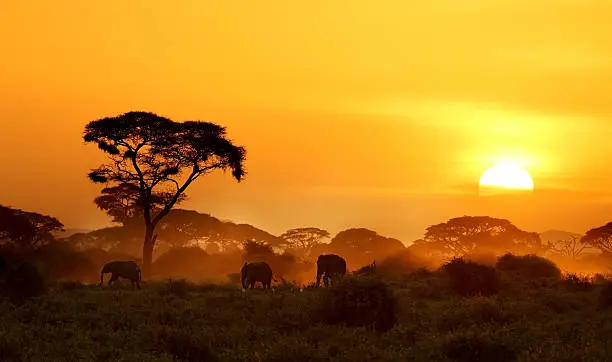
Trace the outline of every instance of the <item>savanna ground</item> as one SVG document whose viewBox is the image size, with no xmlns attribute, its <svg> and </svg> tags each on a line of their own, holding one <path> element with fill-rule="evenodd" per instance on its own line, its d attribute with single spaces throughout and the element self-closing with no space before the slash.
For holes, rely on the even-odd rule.
<svg viewBox="0 0 612 362">
<path fill-rule="evenodd" d="M 309 287 L 301 290 L 288 284 L 279 285 L 274 292 L 257 289 L 244 293 L 237 284 L 215 285 L 193 284 L 182 280 L 148 283 L 140 290 L 132 290 L 129 283 L 111 287 L 65 282 L 48 286 L 46 294 L 15 304 L 5 298 L 0 301 L 0 355 L 3 361 L 299 361 L 572 361 L 608 361 L 612 355 L 612 308 L 606 308 L 612 301 L 609 282 L 587 283 L 574 279 L 502 277 L 494 287 L 485 282 L 477 296 L 460 296 L 452 278 L 442 272 L 418 271 L 407 275 L 388 277 L 374 275 L 353 277 L 338 286 L 327 289 Z"/>
</svg>

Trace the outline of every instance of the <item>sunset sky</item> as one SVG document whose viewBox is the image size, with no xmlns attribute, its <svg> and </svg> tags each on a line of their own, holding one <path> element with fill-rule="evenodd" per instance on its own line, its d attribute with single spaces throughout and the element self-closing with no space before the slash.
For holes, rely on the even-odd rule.
<svg viewBox="0 0 612 362">
<path fill-rule="evenodd" d="M 0 155 L 1 159 L 0 204 L 56 215 L 68 228 L 97 228 L 110 222 L 91 202 L 101 187 L 88 181 L 87 172 L 105 160 L 96 146 L 84 145 L 81 135 L 87 121 L 135 110 L 149 111 L 178 120 L 209 120 L 227 126 L 230 137 L 247 148 L 248 179 L 238 185 L 223 173 L 204 178 L 188 191 L 190 198 L 183 206 L 226 219 L 249 223 L 275 233 L 299 226 L 320 226 L 334 233 L 349 227 L 366 227 L 407 242 L 420 237 L 427 226 L 457 215 L 486 215 L 507 218 L 529 231 L 556 229 L 581 232 L 612 220 L 612 172 L 609 158 L 612 153 L 612 0 L 486 0 L 372 1 L 368 0 L 254 1 L 76 1 L 22 1 L 4 3 L 0 15 Z M 533 195 L 477 196 L 479 177 L 488 167 L 505 158 L 521 163 L 531 174 L 536 185 Z"/>
</svg>

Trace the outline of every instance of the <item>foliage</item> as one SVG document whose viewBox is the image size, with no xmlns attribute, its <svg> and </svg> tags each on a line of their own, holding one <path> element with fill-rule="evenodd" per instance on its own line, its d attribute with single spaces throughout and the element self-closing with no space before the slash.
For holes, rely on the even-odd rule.
<svg viewBox="0 0 612 362">
<path fill-rule="evenodd" d="M 484 252 L 504 250 L 518 252 L 541 251 L 541 241 L 538 234 L 521 230 L 507 220 L 483 216 L 465 216 L 451 219 L 447 222 L 428 227 L 423 241 L 455 257 L 461 257 L 476 251 Z"/>
<path fill-rule="evenodd" d="M 581 240 L 581 244 L 582 243 L 591 247 L 597 248 L 603 252 L 612 253 L 612 222 L 611 222 L 603 226 L 589 230 Z"/>
<path fill-rule="evenodd" d="M 506 254 L 499 258 L 495 268 L 505 275 L 506 275 L 524 280 L 529 280 L 542 278 L 561 279 L 561 272 L 557 266 L 550 260 L 534 255 L 529 255 L 517 256 L 510 254 Z"/>
<path fill-rule="evenodd" d="M 16 361 L 65 360 L 69 350 L 71 359 L 87 361 L 170 361 L 174 360 L 265 361 L 459 361 L 463 360 L 576 361 L 606 361 L 612 353 L 609 337 L 612 327 L 612 308 L 597 308 L 605 286 L 595 285 L 591 291 L 576 293 L 553 284 L 541 289 L 525 288 L 522 284 L 511 281 L 502 285 L 499 296 L 454 299 L 442 282 L 446 279 L 443 274 L 422 271 L 409 274 L 399 283 L 388 284 L 397 303 L 396 324 L 385 333 L 362 327 L 349 327 L 342 324 L 321 324 L 323 315 L 318 313 L 335 288 L 278 289 L 276 293 L 267 293 L 257 290 L 244 295 L 236 285 L 190 285 L 187 299 L 163 292 L 167 287 L 167 282 L 151 282 L 136 292 L 129 286 L 110 289 L 87 285 L 76 288 L 54 288 L 35 300 L 16 306 L 0 298 L 0 314 L 2 318 L 0 333 L 0 352 Z"/>
<path fill-rule="evenodd" d="M 37 213 L 15 209 L 0 205 L 0 243 L 7 241 L 17 248 L 24 249 L 32 249 L 39 245 L 56 240 L 52 233 L 63 230 L 63 225 L 60 221 L 53 217 Z"/>
<path fill-rule="evenodd" d="M 323 240 L 330 238 L 330 235 L 328 231 L 313 227 L 306 228 L 301 228 L 291 229 L 279 236 L 283 241 L 283 245 L 288 249 L 294 252 L 299 252 L 305 256 L 309 256 L 311 251 L 319 245 L 323 243 Z"/>
<path fill-rule="evenodd" d="M 562 283 L 568 290 L 578 292 L 587 292 L 593 290 L 593 284 L 590 278 L 574 273 L 568 273 L 563 276 Z"/>
<path fill-rule="evenodd" d="M 440 270 L 448 276 L 454 291 L 459 295 L 468 297 L 478 295 L 487 296 L 492 295 L 497 293 L 499 288 L 499 279 L 495 268 L 479 264 L 459 258 L 455 258 L 449 262 L 445 263 Z"/>
<path fill-rule="evenodd" d="M 331 241 L 329 245 L 330 252 L 344 257 L 349 265 L 355 266 L 366 265 L 376 260 L 380 260 L 406 249 L 402 242 L 396 239 L 384 237 L 378 234 L 374 231 L 362 228 L 355 228 L 339 232 Z"/>
<path fill-rule="evenodd" d="M 239 181 L 245 176 L 244 164 L 245 154 L 244 148 L 236 146 L 227 138 L 225 128 L 213 123 L 194 121 L 179 123 L 152 113 L 142 112 L 130 112 L 114 117 L 109 117 L 90 122 L 85 128 L 83 138 L 85 142 L 94 143 L 107 155 L 109 162 L 91 171 L 89 177 L 95 183 L 110 183 L 115 186 L 130 184 L 129 188 L 138 190 L 138 206 L 142 211 L 146 231 L 143 248 L 143 265 L 145 274 L 149 273 L 155 241 L 154 231 L 159 223 L 182 198 L 187 188 L 201 176 L 216 170 L 231 170 L 234 177 Z"/>
<path fill-rule="evenodd" d="M 328 293 L 320 307 L 319 312 L 325 323 L 334 324 L 343 324 L 349 327 L 364 327 L 371 328 L 379 332 L 385 332 L 392 328 L 397 320 L 397 302 L 390 287 L 380 280 L 371 278 L 345 278 L 340 284 L 328 289 Z"/>
</svg>

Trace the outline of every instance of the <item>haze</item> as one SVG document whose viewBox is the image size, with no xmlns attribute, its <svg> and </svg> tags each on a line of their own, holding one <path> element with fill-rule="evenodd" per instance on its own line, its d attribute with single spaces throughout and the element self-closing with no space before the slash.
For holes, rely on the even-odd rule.
<svg viewBox="0 0 612 362">
<path fill-rule="evenodd" d="M 612 150 L 612 51 L 610 47 L 612 3 L 606 0 L 463 1 L 439 0 L 423 2 L 391 1 L 181 1 L 145 1 L 70 2 L 24 1 L 4 3 L 0 23 L 3 55 L 0 59 L 0 199 L 4 204 L 54 215 L 70 228 L 96 228 L 109 224 L 109 219 L 91 202 L 101 189 L 87 180 L 87 171 L 103 162 L 103 153 L 82 143 L 81 133 L 88 121 L 133 110 L 151 111 L 178 120 L 203 119 L 227 126 L 230 137 L 247 148 L 248 177 L 244 183 L 229 182 L 230 175 L 210 175 L 189 189 L 190 200 L 182 206 L 231 220 L 253 224 L 278 234 L 292 227 L 317 226 L 336 232 L 349 227 L 367 227 L 408 242 L 421 236 L 426 226 L 457 216 L 481 214 L 510 219 L 521 228 L 539 232 L 552 228 L 580 232 L 609 221 L 611 176 L 607 157 Z M 501 159 L 519 160 L 535 179 L 533 195 L 478 197 L 477 182 L 483 171 Z"/>
</svg>

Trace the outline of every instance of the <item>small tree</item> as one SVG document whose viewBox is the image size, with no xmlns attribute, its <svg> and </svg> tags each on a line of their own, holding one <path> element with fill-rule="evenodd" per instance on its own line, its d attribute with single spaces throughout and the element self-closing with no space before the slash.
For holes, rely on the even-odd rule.
<svg viewBox="0 0 612 362">
<path fill-rule="evenodd" d="M 546 244 L 546 248 L 551 252 L 560 255 L 570 257 L 573 259 L 575 259 L 582 255 L 585 250 L 591 247 L 591 246 L 581 242 L 579 238 L 575 236 L 570 236 L 566 239 L 563 239 L 554 241 L 550 241 Z"/>
<path fill-rule="evenodd" d="M 306 228 L 301 228 L 291 229 L 282 234 L 279 238 L 283 239 L 285 245 L 288 249 L 299 250 L 306 256 L 308 256 L 313 248 L 321 244 L 324 239 L 330 238 L 330 234 L 328 231 L 313 227 Z"/>
<path fill-rule="evenodd" d="M 612 253 L 612 222 L 611 222 L 603 226 L 589 230 L 581 240 L 581 243 L 598 249 L 605 253 Z"/>
<path fill-rule="evenodd" d="M 143 247 L 143 273 L 149 276 L 155 242 L 155 228 L 181 199 L 189 186 L 201 176 L 216 170 L 224 170 L 231 169 L 233 177 L 240 182 L 244 176 L 245 149 L 234 145 L 226 136 L 225 128 L 214 123 L 195 121 L 179 123 L 152 113 L 142 112 L 129 112 L 118 116 L 100 119 L 89 123 L 86 127 L 83 138 L 86 143 L 95 143 L 107 155 L 109 162 L 91 171 L 88 176 L 93 182 L 117 185 L 129 184 L 138 190 L 138 204 L 141 208 L 145 229 Z M 160 201 L 156 196 L 163 195 Z"/>
</svg>

